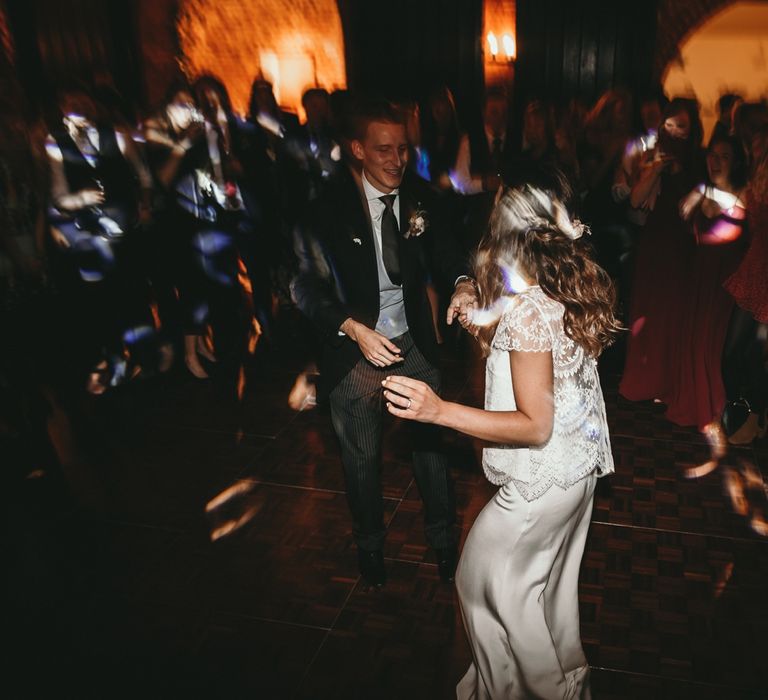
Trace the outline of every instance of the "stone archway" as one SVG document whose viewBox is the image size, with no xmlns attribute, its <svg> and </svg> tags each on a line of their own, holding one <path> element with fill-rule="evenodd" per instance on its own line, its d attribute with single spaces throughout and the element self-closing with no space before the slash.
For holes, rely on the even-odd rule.
<svg viewBox="0 0 768 700">
<path fill-rule="evenodd" d="M 660 80 L 668 64 L 677 58 L 680 44 L 684 39 L 705 21 L 719 10 L 732 3 L 734 0 L 687 0 L 683 3 L 678 0 L 661 0 L 658 9 L 656 48 L 654 66 L 654 76 L 656 80 Z"/>
<path fill-rule="evenodd" d="M 215 74 L 227 85 L 235 111 L 246 114 L 251 83 L 258 74 L 272 82 L 276 97 L 281 106 L 302 114 L 300 99 L 305 88 L 319 86 L 330 90 L 346 87 L 344 41 L 338 7 L 335 0 L 178 0 L 177 29 L 182 68 L 190 79 L 207 72 Z"/>
<path fill-rule="evenodd" d="M 716 103 L 721 94 L 730 92 L 742 95 L 747 101 L 765 98 L 768 87 L 768 2 L 737 1 L 725 4 L 685 34 L 678 45 L 675 57 L 667 64 L 662 75 L 662 83 L 668 96 L 682 95 L 696 97 L 701 106 L 701 113 L 705 134 L 709 134 L 717 118 Z"/>
</svg>

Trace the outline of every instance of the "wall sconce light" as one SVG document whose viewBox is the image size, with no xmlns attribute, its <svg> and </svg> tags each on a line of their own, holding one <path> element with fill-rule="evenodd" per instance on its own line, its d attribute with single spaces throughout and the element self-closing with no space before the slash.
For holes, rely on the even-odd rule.
<svg viewBox="0 0 768 700">
<path fill-rule="evenodd" d="M 489 47 L 489 51 L 492 61 L 496 61 L 498 56 L 499 46 L 497 38 L 493 32 L 489 32 L 487 35 L 487 40 Z"/>
<path fill-rule="evenodd" d="M 503 50 L 503 57 L 500 58 L 499 51 L 500 48 L 498 39 L 494 32 L 488 32 L 486 38 L 488 45 L 488 52 L 490 56 L 490 61 L 495 63 L 504 61 L 509 64 L 513 63 L 516 58 L 516 45 L 515 40 L 511 34 L 506 33 L 502 35 L 501 42 L 501 47 Z"/>
<path fill-rule="evenodd" d="M 504 34 L 502 38 L 502 43 L 506 59 L 510 63 L 514 61 L 516 57 L 516 43 L 514 38 L 509 34 Z"/>
</svg>

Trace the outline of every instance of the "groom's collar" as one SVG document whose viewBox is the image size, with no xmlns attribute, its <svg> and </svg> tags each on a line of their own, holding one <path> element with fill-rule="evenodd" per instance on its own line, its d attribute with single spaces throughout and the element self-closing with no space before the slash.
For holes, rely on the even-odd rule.
<svg viewBox="0 0 768 700">
<path fill-rule="evenodd" d="M 378 199 L 386 194 L 380 191 L 370 183 L 366 176 L 365 171 L 362 171 L 362 176 L 361 178 L 365 197 L 367 201 L 380 200 Z M 394 188 L 389 194 L 399 195 L 399 188 Z"/>
</svg>

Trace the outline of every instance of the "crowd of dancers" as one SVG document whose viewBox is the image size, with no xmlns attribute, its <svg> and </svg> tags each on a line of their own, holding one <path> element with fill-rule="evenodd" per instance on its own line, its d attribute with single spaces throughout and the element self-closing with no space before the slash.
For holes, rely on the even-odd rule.
<svg viewBox="0 0 768 700">
<path fill-rule="evenodd" d="M 224 84 L 211 75 L 190 83 L 180 80 L 169 87 L 162 105 L 140 120 L 114 90 L 71 85 L 58 90 L 56 107 L 46 119 L 33 119 L 16 103 L 4 110 L 0 156 L 0 306 L 8 339 L 2 350 L 3 403 L 8 425 L 23 423 L 25 387 L 57 377 L 74 392 L 84 389 L 96 395 L 137 375 L 148 376 L 182 362 L 193 376 L 205 380 L 214 369 L 228 377 L 240 365 L 251 333 L 268 341 L 282 310 L 292 305 L 290 282 L 296 270 L 293 239 L 297 224 L 339 171 L 358 167 L 349 147 L 358 97 L 346 91 L 309 90 L 304 94 L 305 124 L 278 106 L 269 82 L 255 79 L 247 117 L 234 113 Z M 489 88 L 476 118 L 464 129 L 452 93 L 443 86 L 416 100 L 399 100 L 409 139 L 408 171 L 428 186 L 446 225 L 439 235 L 453 238 L 469 260 L 482 236 L 499 187 L 527 183 L 544 186 L 565 178 L 569 210 L 589 226 L 598 260 L 618 284 L 621 317 L 628 330 L 621 394 L 630 399 L 664 402 L 669 420 L 709 431 L 723 441 L 722 424 L 733 442 L 745 443 L 765 433 L 766 388 L 765 345 L 768 214 L 768 119 L 766 106 L 726 94 L 720 102 L 720 118 L 705 151 L 697 105 L 690 99 L 667 100 L 660 91 L 637 95 L 618 89 L 604 93 L 591 108 L 579 100 L 557 105 L 538 98 L 527 100 L 514 120 L 506 90 Z M 441 318 L 451 292 L 436 276 L 427 286 L 438 340 L 447 330 Z M 66 338 L 64 346 L 51 350 L 51 338 Z"/>
<path fill-rule="evenodd" d="M 0 133 L 0 446 L 4 476 L 39 477 L 57 464 L 44 419 L 50 404 L 75 405 L 79 396 L 98 396 L 127 382 L 182 366 L 195 378 L 240 387 L 244 359 L 259 336 L 268 345 L 294 305 L 313 323 L 299 327 L 317 364 L 339 442 L 362 578 L 372 587 L 386 584 L 381 475 L 382 412 L 413 422 L 414 472 L 424 504 L 426 538 L 436 553 L 441 580 L 456 586 L 474 661 L 458 687 L 458 697 L 587 697 L 588 669 L 579 638 L 577 582 L 597 477 L 614 471 L 596 359 L 617 335 L 627 341 L 620 391 L 627 399 L 663 402 L 668 420 L 705 431 L 718 451 L 762 437 L 766 431 L 768 287 L 768 107 L 727 95 L 720 101 L 721 117 L 705 150 L 696 101 L 610 89 L 591 108 L 575 99 L 564 106 L 529 98 L 515 122 L 506 90 L 488 89 L 475 123 L 463 129 L 451 91 L 440 87 L 421 100 L 386 101 L 314 88 L 304 93 L 305 124 L 279 107 L 268 81 L 254 80 L 247 118 L 233 112 L 225 84 L 211 75 L 171 84 L 160 107 L 138 121 L 114 91 L 74 85 L 60 88 L 53 116 L 35 123 L 10 104 Z M 472 527 L 458 564 L 451 480 L 438 430 L 425 423 L 457 430 L 489 443 L 482 464 L 489 479 L 501 487 Z M 455 320 L 477 338 L 488 361 L 485 411 L 440 399 L 436 346 L 456 341 Z"/>
</svg>

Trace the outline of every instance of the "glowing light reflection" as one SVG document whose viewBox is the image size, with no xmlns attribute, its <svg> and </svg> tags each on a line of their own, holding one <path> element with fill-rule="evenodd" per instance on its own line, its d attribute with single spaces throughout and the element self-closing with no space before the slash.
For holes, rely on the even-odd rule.
<svg viewBox="0 0 768 700">
<path fill-rule="evenodd" d="M 504 34 L 502 38 L 502 43 L 505 55 L 508 60 L 514 60 L 516 56 L 516 44 L 514 38 L 509 34 Z"/>
<path fill-rule="evenodd" d="M 499 46 L 497 38 L 493 32 L 489 32 L 487 35 L 487 39 L 491 56 L 495 59 L 498 54 L 499 50 Z"/>
<path fill-rule="evenodd" d="M 250 522 L 261 509 L 263 504 L 263 496 L 256 491 L 256 483 L 249 481 L 241 480 L 229 487 L 209 501 L 205 508 L 205 513 L 215 521 L 212 525 L 210 536 L 211 541 L 216 541 L 234 533 Z"/>
</svg>

